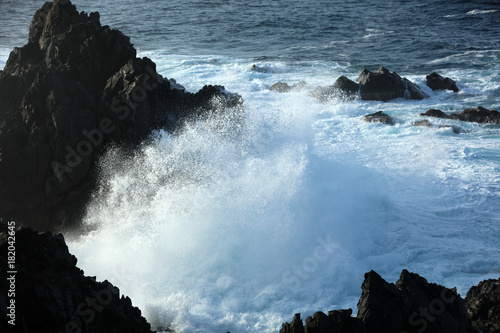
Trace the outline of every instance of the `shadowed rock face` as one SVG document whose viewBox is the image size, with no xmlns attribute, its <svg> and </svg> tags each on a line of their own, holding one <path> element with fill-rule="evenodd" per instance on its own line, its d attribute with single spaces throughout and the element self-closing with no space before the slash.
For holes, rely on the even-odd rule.
<svg viewBox="0 0 500 333">
<path fill-rule="evenodd" d="M 405 78 L 401 78 L 397 73 L 390 71 L 381 66 L 376 72 L 372 72 L 366 69 L 362 71 L 357 80 L 358 84 L 344 76 L 339 77 L 333 85 L 317 87 L 311 92 L 311 96 L 323 102 L 331 99 L 352 100 L 358 98 L 362 100 L 371 100 L 388 101 L 396 98 L 415 99 L 419 100 L 429 97 L 415 84 Z M 298 85 L 289 85 L 283 82 L 278 82 L 269 89 L 281 92 L 287 92 L 298 89 Z M 302 84 L 300 88 L 308 88 L 307 84 Z"/>
<path fill-rule="evenodd" d="M 381 123 L 390 125 L 394 125 L 394 121 L 393 120 L 390 116 L 385 113 L 381 111 L 378 111 L 378 112 L 364 116 L 362 121 L 376 123 Z"/>
<path fill-rule="evenodd" d="M 466 301 L 468 315 L 471 320 L 474 327 L 479 330 L 485 333 L 496 333 L 500 332 L 500 279 L 496 280 L 491 279 L 480 282 L 478 286 L 472 287 L 467 293 L 465 301 Z"/>
<path fill-rule="evenodd" d="M 82 270 L 76 267 L 77 259 L 69 253 L 62 235 L 53 235 L 49 233 L 40 234 L 28 228 L 18 229 L 15 236 L 16 244 L 15 305 L 16 309 L 15 326 L 11 326 L 8 322 L 12 318 L 8 316 L 6 302 L 13 298 L 7 296 L 10 285 L 7 263 L 8 235 L 5 231 L 0 234 L 0 299 L 1 307 L 0 332 L 11 332 L 12 327 L 14 332 L 65 332 L 110 333 L 151 333 L 150 326 L 141 315 L 141 311 L 132 305 L 130 298 L 121 296 L 119 290 L 108 281 L 96 282 L 95 278 L 85 277 Z"/>
<path fill-rule="evenodd" d="M 476 332 L 467 316 L 464 300 L 453 290 L 429 282 L 416 274 L 403 270 L 398 281 L 394 284 L 388 283 L 373 271 L 365 274 L 365 279 L 362 285 L 362 294 L 358 303 L 358 314 L 356 318 L 352 317 L 352 309 L 329 311 L 328 316 L 321 312 L 316 313 L 311 317 L 307 317 L 305 327 L 300 319 L 300 314 L 296 314 L 293 322 L 283 324 L 280 333 L 304 332 L 333 333 L 372 333 L 430 332 L 441 333 Z"/>
<path fill-rule="evenodd" d="M 445 78 L 435 72 L 432 73 L 426 76 L 426 83 L 428 87 L 429 87 L 433 90 L 450 90 L 454 92 L 458 92 L 459 90 L 457 86 L 455 81 L 447 77 Z"/>
<path fill-rule="evenodd" d="M 364 69 L 357 80 L 360 86 L 360 97 L 364 100 L 375 100 L 386 101 L 397 98 L 414 99 L 420 100 L 428 97 L 418 86 L 405 78 L 401 78 L 397 73 L 390 71 L 383 67 L 381 67 L 376 71 L 374 72 Z"/>
<path fill-rule="evenodd" d="M 149 136 L 152 130 L 163 128 L 173 131 L 179 128 L 187 118 L 203 116 L 216 103 L 220 109 L 240 107 L 242 102 L 239 96 L 226 93 L 221 86 L 207 86 L 195 94 L 189 93 L 156 73 L 156 65 L 148 58 L 139 59 L 129 39 L 120 32 L 99 24 L 99 13 L 79 13 L 69 0 L 57 0 L 45 3 L 35 14 L 30 26 L 28 45 L 13 50 L 0 77 L 0 175 L 0 220 L 14 220 L 42 229 L 56 229 L 65 224 L 70 224 L 78 219 L 95 185 L 96 160 L 108 144 L 128 144 L 132 147 Z"/>
<path fill-rule="evenodd" d="M 438 118 L 451 119 L 468 122 L 472 122 L 494 124 L 500 124 L 500 112 L 493 110 L 489 110 L 479 106 L 475 109 L 467 109 L 460 113 L 453 113 L 449 115 L 446 114 L 440 110 L 434 109 L 430 109 L 424 113 L 419 114 L 422 116 L 434 117 Z"/>
</svg>

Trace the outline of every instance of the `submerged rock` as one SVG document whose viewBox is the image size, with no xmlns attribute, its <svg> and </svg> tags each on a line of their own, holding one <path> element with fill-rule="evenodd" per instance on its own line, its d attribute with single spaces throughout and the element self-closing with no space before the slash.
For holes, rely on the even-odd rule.
<svg viewBox="0 0 500 333">
<path fill-rule="evenodd" d="M 448 77 L 444 78 L 442 76 L 435 72 L 431 73 L 431 74 L 426 76 L 426 82 L 427 86 L 431 88 L 433 90 L 451 90 L 454 92 L 458 92 L 459 90 L 457 86 L 455 81 L 449 78 Z"/>
<path fill-rule="evenodd" d="M 299 91 L 305 89 L 309 87 L 307 83 L 303 81 L 300 81 L 300 82 L 290 85 L 288 83 L 284 82 L 278 82 L 274 84 L 270 87 L 270 90 L 275 91 L 280 93 L 284 93 L 292 91 Z"/>
<path fill-rule="evenodd" d="M 413 122 L 413 126 L 429 127 L 433 127 L 435 126 L 426 119 L 422 120 Z M 438 128 L 451 128 L 454 134 L 459 134 L 463 132 L 461 128 L 455 126 L 447 125 L 439 125 Z"/>
<path fill-rule="evenodd" d="M 426 120 L 415 121 L 413 124 L 413 126 L 430 127 L 433 127 L 433 124 L 429 122 L 429 121 L 425 119 Z"/>
<path fill-rule="evenodd" d="M 362 100 L 373 100 L 388 101 L 396 98 L 415 99 L 419 100 L 429 97 L 418 86 L 405 78 L 401 78 L 397 73 L 391 71 L 381 66 L 377 71 L 372 72 L 365 68 L 358 77 L 357 81 L 359 84 L 359 95 Z"/>
<path fill-rule="evenodd" d="M 362 121 L 376 123 L 381 123 L 390 125 L 394 125 L 394 122 L 392 118 L 388 115 L 381 111 L 378 111 L 378 112 L 364 116 Z"/>
<path fill-rule="evenodd" d="M 119 289 L 107 281 L 97 282 L 95 278 L 84 276 L 83 271 L 76 266 L 77 260 L 68 250 L 62 235 L 53 235 L 49 233 L 39 233 L 27 228 L 18 229 L 15 235 L 16 253 L 15 268 L 18 273 L 12 274 L 6 272 L 14 270 L 7 266 L 8 236 L 6 232 L 0 233 L 0 298 L 1 308 L 0 331 L 9 333 L 11 328 L 15 328 L 14 332 L 37 332 L 41 333 L 58 332 L 114 333 L 119 332 L 128 333 L 151 333 L 150 325 L 141 315 L 141 311 L 132 305 L 130 298 L 120 295 Z M 5 305 L 13 299 L 15 300 L 15 321 L 10 323 L 11 318 Z M 9 296 L 11 282 L 6 278 L 15 277 L 15 297 Z"/>
<path fill-rule="evenodd" d="M 156 71 L 156 65 L 148 58 L 139 59 L 129 39 L 120 32 L 99 24 L 99 13 L 79 13 L 69 0 L 53 0 L 36 12 L 30 25 L 28 44 L 12 51 L 0 76 L 0 166 L 0 220 L 23 222 L 40 229 L 53 230 L 78 220 L 96 183 L 96 161 L 105 147 L 111 144 L 128 144 L 132 147 L 149 136 L 153 129 L 166 129 L 172 131 L 180 127 L 187 119 L 199 117 L 209 112 L 222 112 L 229 108 L 237 109 L 243 100 L 237 95 L 227 93 L 221 86 L 206 86 L 196 94 L 188 93 L 173 81 L 161 77 Z"/>
</svg>

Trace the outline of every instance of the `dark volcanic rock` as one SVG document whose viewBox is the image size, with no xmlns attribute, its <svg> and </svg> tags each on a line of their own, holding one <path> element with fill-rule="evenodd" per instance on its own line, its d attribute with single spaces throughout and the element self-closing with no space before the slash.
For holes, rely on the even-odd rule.
<svg viewBox="0 0 500 333">
<path fill-rule="evenodd" d="M 390 125 L 394 125 L 394 123 L 391 117 L 383 112 L 382 111 L 378 111 L 378 112 L 364 116 L 362 121 L 376 123 L 381 123 Z"/>
<path fill-rule="evenodd" d="M 395 285 L 386 282 L 376 273 L 372 271 L 366 274 L 362 287 L 362 294 L 358 306 L 358 318 L 364 322 L 367 332 L 377 332 L 398 333 L 402 331 L 411 332 L 475 332 L 466 316 L 465 303 L 455 291 L 435 284 L 429 283 L 423 278 L 404 269 Z"/>
<path fill-rule="evenodd" d="M 450 117 L 454 119 L 468 122 L 487 123 L 496 124 L 500 124 L 500 112 L 493 110 L 489 110 L 480 106 L 475 109 L 467 109 L 462 112 L 458 114 L 451 114 Z"/>
<path fill-rule="evenodd" d="M 410 333 L 425 332 L 445 333 L 476 332 L 467 317 L 464 301 L 459 297 L 454 290 L 430 283 L 416 274 L 404 270 L 396 284 L 388 283 L 373 271 L 365 274 L 365 279 L 362 285 L 362 294 L 358 303 L 358 313 L 357 318 L 351 317 L 352 310 L 342 310 L 330 311 L 328 316 L 322 313 L 317 313 L 306 320 L 305 330 L 302 330 L 302 324 L 300 320 L 300 314 L 296 314 L 293 322 L 283 324 L 280 333 L 299 332 L 313 332 L 328 333 L 332 332 L 351 333 L 376 333 L 380 332 L 389 333 L 397 333 L 406 332 Z"/>
<path fill-rule="evenodd" d="M 468 292 L 465 299 L 468 315 L 471 320 L 474 327 L 484 333 L 500 333 L 500 279 L 496 280 L 491 279 L 480 282 L 478 286 L 472 287 Z"/>
<path fill-rule="evenodd" d="M 467 109 L 460 113 L 453 113 L 449 115 L 446 114 L 440 110 L 430 109 L 424 113 L 419 114 L 422 116 L 436 117 L 437 118 L 452 119 L 461 121 L 483 123 L 500 124 L 500 112 L 493 110 L 489 110 L 480 106 L 475 109 Z"/>
<path fill-rule="evenodd" d="M 435 72 L 431 73 L 431 74 L 426 76 L 426 84 L 433 90 L 451 90 L 454 92 L 458 92 L 459 90 L 457 86 L 455 81 L 449 78 L 448 77 L 444 78 L 442 76 Z"/>
<path fill-rule="evenodd" d="M 340 76 L 336 81 L 333 86 L 337 89 L 349 99 L 353 99 L 357 97 L 359 89 L 359 85 L 355 82 L 351 80 L 344 76 Z"/>
<path fill-rule="evenodd" d="M 289 323 L 283 323 L 281 328 L 280 333 L 304 333 L 304 328 L 303 323 L 300 317 L 300 314 L 295 314 L 294 319 Z"/>
<path fill-rule="evenodd" d="M 357 81 L 359 84 L 359 95 L 362 100 L 375 100 L 386 101 L 397 98 L 414 99 L 420 100 L 428 97 L 418 86 L 405 78 L 401 78 L 397 73 L 390 71 L 383 67 L 381 67 L 373 73 L 365 68 L 358 77 Z"/>
<path fill-rule="evenodd" d="M 95 185 L 96 161 L 105 147 L 110 144 L 135 144 L 143 140 L 155 129 L 175 130 L 189 117 L 198 117 L 208 110 L 219 110 L 241 105 L 241 97 L 224 92 L 224 87 L 207 86 L 195 94 L 188 93 L 156 73 L 156 66 L 150 59 L 136 59 L 136 51 L 127 37 L 120 32 L 100 25 L 98 13 L 79 13 L 69 0 L 56 0 L 37 11 L 30 25 L 28 44 L 12 51 L 4 69 L 0 74 L 0 164 L 0 220 L 23 222 L 40 229 L 53 229 L 77 220 Z"/>
<path fill-rule="evenodd" d="M 422 113 L 419 115 L 424 116 L 439 118 L 448 119 L 451 118 L 446 114 L 440 110 L 434 109 L 430 109 L 424 113 Z"/>
<path fill-rule="evenodd" d="M 119 290 L 107 281 L 97 283 L 95 278 L 85 277 L 82 270 L 76 267 L 77 259 L 69 253 L 62 235 L 53 235 L 49 233 L 40 234 L 28 228 L 18 229 L 15 236 L 16 252 L 16 271 L 14 285 L 7 278 L 14 274 L 6 273 L 12 270 L 7 264 L 6 254 L 8 253 L 9 240 L 6 232 L 0 233 L 0 330 L 8 333 L 10 327 L 15 332 L 85 332 L 114 333 L 123 332 L 138 333 L 151 333 L 150 326 L 141 315 L 141 311 L 132 305 L 128 297 L 120 296 Z M 7 304 L 11 299 L 15 299 L 15 327 L 7 323 L 10 319 Z M 9 296 L 7 292 L 15 285 L 15 298 Z"/>
</svg>

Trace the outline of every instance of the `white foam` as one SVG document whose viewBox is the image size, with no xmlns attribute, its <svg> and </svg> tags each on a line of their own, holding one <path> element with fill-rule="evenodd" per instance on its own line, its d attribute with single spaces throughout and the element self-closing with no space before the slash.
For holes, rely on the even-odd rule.
<svg viewBox="0 0 500 333">
<path fill-rule="evenodd" d="M 112 150 L 102 161 L 102 184 L 84 222 L 97 229 L 83 239 L 70 241 L 69 245 L 86 274 L 109 280 L 115 284 L 138 305 L 155 328 L 171 326 L 178 332 L 277 332 L 282 321 L 289 321 L 295 313 L 311 314 L 316 311 L 356 306 L 364 272 L 374 269 L 389 281 L 395 281 L 403 268 L 415 271 L 431 281 L 457 288 L 462 294 L 481 279 L 498 275 L 500 257 L 498 251 L 500 221 L 495 208 L 500 195 L 500 173 L 498 166 L 497 129 L 477 124 L 459 124 L 468 133 L 456 135 L 449 129 L 413 127 L 412 122 L 423 118 L 417 115 L 433 106 L 448 111 L 462 106 L 464 95 L 429 91 L 430 99 L 422 101 L 395 100 L 389 103 L 360 101 L 319 103 L 304 92 L 278 94 L 267 89 L 274 82 L 307 79 L 310 83 L 328 85 L 344 70 L 336 64 L 312 63 L 288 64 L 287 72 L 257 73 L 250 69 L 252 61 L 215 57 L 194 57 L 180 61 L 181 57 L 156 55 L 162 75 L 175 78 L 190 90 L 197 90 L 206 82 L 224 84 L 229 91 L 241 92 L 245 101 L 245 127 L 228 126 L 225 117 L 196 122 L 175 137 L 160 133 L 133 158 Z M 382 110 L 397 119 L 396 127 L 361 122 L 362 115 Z M 456 72 L 457 79 L 467 85 L 471 79 L 468 72 Z M 450 120 L 430 119 L 436 125 L 457 124 Z M 420 84 L 422 76 L 407 76 Z"/>
<path fill-rule="evenodd" d="M 475 9 L 468 12 L 467 11 L 467 15 L 477 15 L 488 14 L 498 12 L 498 10 L 483 10 Z"/>
</svg>

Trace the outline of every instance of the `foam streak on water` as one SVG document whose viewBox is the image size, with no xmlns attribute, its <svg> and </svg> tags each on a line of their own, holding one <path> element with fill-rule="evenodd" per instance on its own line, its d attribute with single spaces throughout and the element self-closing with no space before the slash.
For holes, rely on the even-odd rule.
<svg viewBox="0 0 500 333">
<path fill-rule="evenodd" d="M 428 107 L 439 107 L 446 111 L 460 109 L 470 101 L 499 102 L 487 93 L 499 87 L 490 84 L 490 77 L 498 74 L 485 72 L 479 77 L 468 71 L 453 72 L 463 90 L 459 93 L 425 91 L 432 96 L 425 101 L 361 102 L 316 102 L 306 91 L 279 95 L 268 90 L 269 85 L 280 80 L 295 82 L 302 79 L 314 85 L 327 84 L 347 68 L 343 64 L 318 62 L 267 62 L 257 63 L 266 73 L 251 71 L 252 60 L 218 57 L 178 57 L 159 52 L 142 54 L 157 59 L 159 71 L 175 78 L 192 91 L 207 83 L 219 83 L 243 95 L 246 113 L 244 126 L 229 126 L 223 116 L 191 124 L 177 137 L 159 131 L 152 143 L 145 145 L 132 157 L 117 150 L 110 151 L 102 162 L 102 183 L 85 220 L 88 225 L 97 229 L 83 239 L 70 241 L 70 248 L 87 274 L 112 281 L 141 308 L 154 327 L 173 327 L 179 332 L 277 332 L 283 320 L 288 320 L 297 312 L 307 313 L 345 307 L 355 308 L 364 272 L 374 269 L 393 282 L 403 268 L 418 272 L 430 281 L 457 287 L 462 296 L 470 286 L 487 277 L 496 277 L 500 270 L 498 201 L 500 194 L 498 128 L 484 125 L 459 123 L 464 133 L 456 135 L 448 128 L 426 128 L 410 126 Z M 398 123 L 393 127 L 361 122 L 361 116 L 378 110 L 391 114 Z M 447 120 L 431 119 L 436 124 L 452 124 Z M 422 85 L 423 76 L 408 76 Z"/>
</svg>

